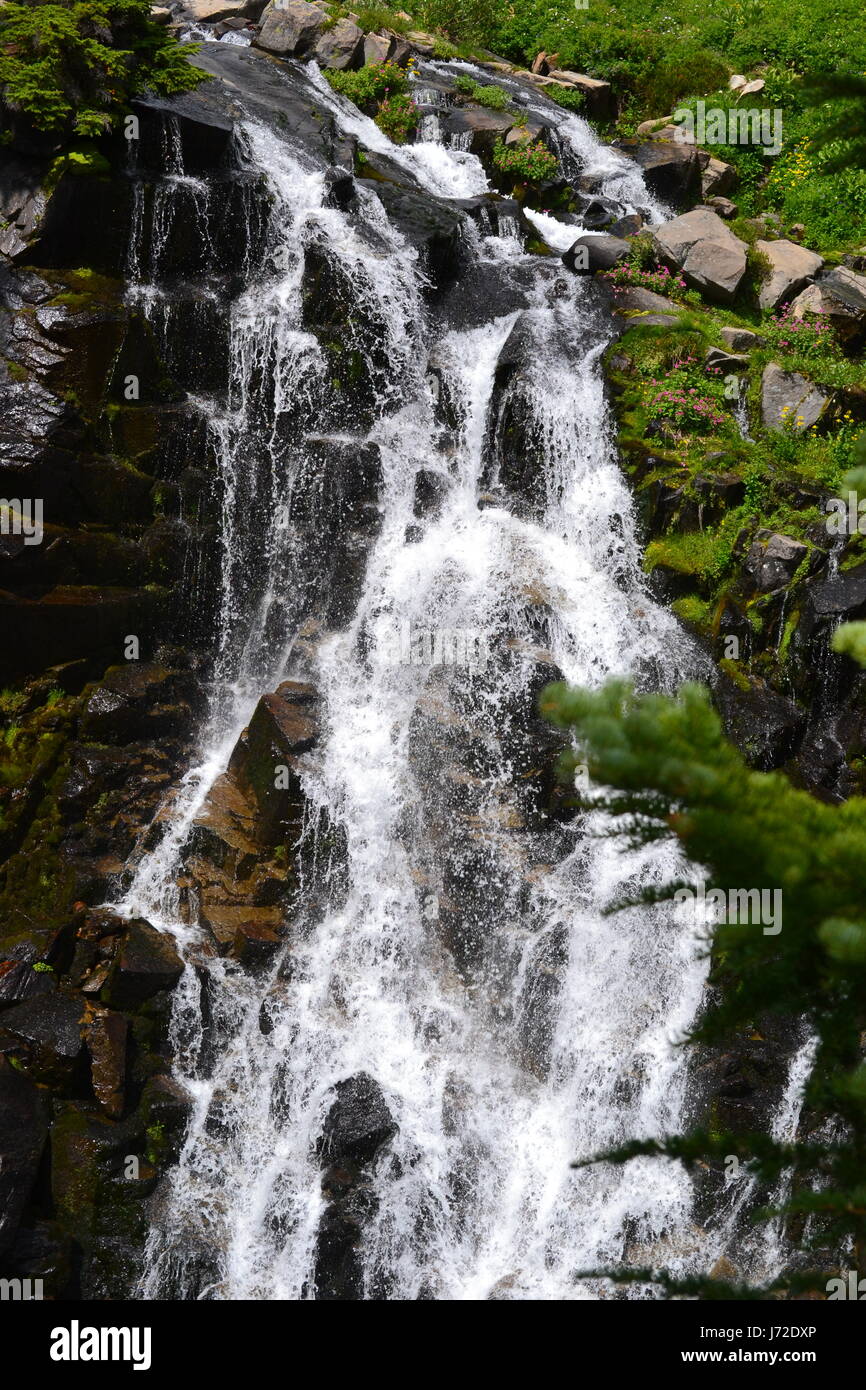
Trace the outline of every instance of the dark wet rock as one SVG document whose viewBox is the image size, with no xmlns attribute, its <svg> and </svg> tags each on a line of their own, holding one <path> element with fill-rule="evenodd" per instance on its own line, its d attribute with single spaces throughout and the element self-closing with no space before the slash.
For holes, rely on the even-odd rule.
<svg viewBox="0 0 866 1390">
<path fill-rule="evenodd" d="M 15 1004 L 38 995 L 50 993 L 57 988 L 56 976 L 51 969 L 34 969 L 35 962 L 0 959 L 0 1010 L 4 1010 Z"/>
<path fill-rule="evenodd" d="M 317 1147 L 323 1163 L 367 1165 L 372 1162 L 397 1131 L 397 1125 L 388 1106 L 384 1093 L 378 1083 L 366 1073 L 360 1073 L 336 1084 L 334 1088 L 335 1098 L 328 1112 Z"/>
<path fill-rule="evenodd" d="M 714 694 L 728 735 L 742 752 L 752 766 L 761 771 L 767 771 L 781 766 L 795 753 L 806 724 L 806 715 L 796 703 L 774 691 L 758 678 L 737 680 L 722 670 Z"/>
<path fill-rule="evenodd" d="M 73 1281 L 76 1250 L 72 1239 L 64 1233 L 57 1221 L 36 1219 L 19 1228 L 15 1242 L 2 1262 L 4 1275 L 32 1281 L 40 1280 L 42 1297 L 55 1299 L 72 1297 L 74 1293 Z"/>
<path fill-rule="evenodd" d="M 761 529 L 757 533 L 744 563 L 744 568 L 752 577 L 758 590 L 762 592 L 770 592 L 785 586 L 790 581 L 809 551 L 808 546 L 789 537 Z"/>
<path fill-rule="evenodd" d="M 246 968 L 253 968 L 267 963 L 274 955 L 282 943 L 281 935 L 270 927 L 251 923 L 245 923 L 237 928 L 230 955 Z"/>
<path fill-rule="evenodd" d="M 638 164 L 642 171 L 649 191 L 662 201 L 676 209 L 686 207 L 701 195 L 701 167 L 695 148 L 685 144 L 656 141 L 643 142 L 636 139 L 624 139 L 614 142 L 616 147 Z"/>
<path fill-rule="evenodd" d="M 4 1011 L 0 1019 L 1 1046 L 8 1054 L 17 1055 L 28 1072 L 34 1079 L 61 1087 L 71 1081 L 77 1070 L 77 1064 L 82 1053 L 82 1035 L 83 1005 L 81 999 L 59 991 L 30 998 Z"/>
<path fill-rule="evenodd" d="M 4 1057 L 0 1057 L 0 1259 L 6 1256 L 16 1239 L 20 1221 L 36 1179 L 48 1132 L 48 1114 L 44 1095 L 32 1081 L 15 1070 Z"/>
<path fill-rule="evenodd" d="M 145 1158 L 146 1139 L 142 1118 L 136 1115 L 122 1121 L 111 1120 L 95 1105 L 69 1101 L 56 1103 L 51 1132 L 51 1196 L 59 1228 L 75 1241 L 79 1254 L 79 1296 L 86 1299 L 130 1296 L 138 1273 L 140 1254 L 147 1232 L 147 1214 L 143 1199 L 153 1190 L 155 1171 Z"/>
<path fill-rule="evenodd" d="M 847 620 L 862 618 L 866 613 L 866 565 L 859 565 L 849 570 L 843 571 L 830 578 L 814 581 L 807 586 L 807 606 L 815 618 L 840 617 Z"/>
<path fill-rule="evenodd" d="M 419 190 L 384 182 L 364 181 L 380 198 L 390 218 L 402 234 L 420 252 L 423 268 L 434 291 L 441 292 L 459 276 L 461 268 L 460 243 L 462 218 L 458 210 L 449 208 Z"/>
<path fill-rule="evenodd" d="M 273 694 L 263 696 L 257 706 L 249 725 L 232 754 L 228 769 L 251 794 L 257 807 L 256 833 L 263 843 L 285 842 L 286 836 L 296 829 L 303 811 L 304 799 L 296 762 L 298 756 L 310 750 L 317 741 L 319 730 L 316 689 L 308 684 L 285 681 Z"/>
<path fill-rule="evenodd" d="M 0 677 L 9 678 L 83 656 L 116 658 L 122 655 L 126 637 L 130 634 L 138 636 L 144 650 L 158 620 L 162 600 L 158 594 L 150 591 L 82 586 L 59 586 L 38 600 L 0 591 L 0 615 L 6 639 L 0 654 Z"/>
<path fill-rule="evenodd" d="M 183 972 L 183 963 L 170 936 L 158 931 L 145 921 L 139 919 L 130 922 L 123 937 L 102 995 L 104 1002 L 115 1010 L 134 1009 L 161 991 L 173 988 Z"/>
<path fill-rule="evenodd" d="M 169 671 L 156 663 L 130 662 L 123 666 L 112 667 L 87 701 L 79 731 L 84 742 L 127 745 L 132 739 L 183 737 L 190 735 L 195 714 L 201 714 L 203 699 L 200 685 L 190 673 Z"/>
</svg>

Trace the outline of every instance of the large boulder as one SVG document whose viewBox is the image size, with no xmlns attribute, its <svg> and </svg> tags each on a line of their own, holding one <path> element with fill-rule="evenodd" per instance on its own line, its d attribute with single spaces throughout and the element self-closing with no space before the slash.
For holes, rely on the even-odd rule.
<svg viewBox="0 0 866 1390">
<path fill-rule="evenodd" d="M 701 166 L 695 147 L 672 141 L 643 141 L 631 138 L 614 142 L 616 147 L 635 162 L 642 170 L 647 188 L 655 197 L 674 209 L 686 207 L 701 194 Z"/>
<path fill-rule="evenodd" d="M 761 387 L 761 414 L 764 427 L 778 431 L 788 429 L 797 434 L 801 434 L 819 421 L 827 406 L 829 398 L 823 391 L 798 373 L 785 371 L 776 363 L 769 363 L 763 372 Z"/>
<path fill-rule="evenodd" d="M 824 263 L 822 257 L 804 247 L 788 240 L 757 240 L 755 249 L 768 258 L 772 268 L 769 278 L 762 285 L 759 292 L 759 306 L 765 310 L 773 310 L 781 304 L 790 302 L 815 276 L 822 268 Z"/>
<path fill-rule="evenodd" d="M 363 31 L 349 18 L 340 18 L 334 26 L 321 35 L 316 44 L 314 54 L 316 61 L 323 67 L 339 70 L 346 70 L 362 66 L 366 60 Z"/>
<path fill-rule="evenodd" d="M 311 51 L 321 35 L 328 16 L 324 10 L 303 0 L 272 0 L 263 13 L 261 30 L 255 41 L 256 45 L 272 53 L 300 56 Z"/>
<path fill-rule="evenodd" d="M 658 228 L 653 236 L 657 253 L 663 262 L 680 270 L 687 281 L 709 299 L 716 302 L 727 303 L 733 302 L 746 271 L 746 244 L 736 237 L 718 216 L 709 209 L 697 208 Z"/>
</svg>

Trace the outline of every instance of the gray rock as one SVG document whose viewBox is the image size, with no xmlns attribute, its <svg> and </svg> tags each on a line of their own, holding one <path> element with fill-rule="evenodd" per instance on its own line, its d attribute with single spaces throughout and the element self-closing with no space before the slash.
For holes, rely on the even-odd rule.
<svg viewBox="0 0 866 1390">
<path fill-rule="evenodd" d="M 701 179 L 702 193 L 704 198 L 716 195 L 725 195 L 733 190 L 737 182 L 737 174 L 733 166 L 710 155 L 703 169 Z"/>
<path fill-rule="evenodd" d="M 628 259 L 630 255 L 629 243 L 613 236 L 602 234 L 601 235 L 579 237 L 562 257 L 564 264 L 570 269 L 583 273 L 593 273 L 610 269 L 617 264 Z M 579 255 L 578 251 L 584 251 L 585 255 Z"/>
<path fill-rule="evenodd" d="M 761 340 L 758 335 L 749 330 L 731 326 L 721 328 L 720 335 L 728 348 L 735 352 L 750 351 L 760 345 Z"/>
<path fill-rule="evenodd" d="M 736 216 L 738 211 L 738 206 L 727 197 L 719 196 L 710 196 L 705 199 L 707 205 L 721 217 L 727 220 L 729 220 Z"/>
<path fill-rule="evenodd" d="M 322 32 L 327 16 L 324 10 L 303 0 L 271 0 L 263 14 L 261 31 L 254 42 L 259 47 L 273 53 L 299 56 L 309 52 L 313 48 Z"/>
<path fill-rule="evenodd" d="M 364 48 L 363 59 L 365 65 L 383 63 L 391 57 L 395 44 L 394 36 L 386 34 L 368 34 L 364 40 Z"/>
<path fill-rule="evenodd" d="M 783 240 L 768 241 L 758 240 L 755 248 L 769 259 L 772 267 L 771 275 L 759 290 L 759 306 L 765 310 L 773 310 L 783 303 L 789 303 L 814 277 L 823 268 L 823 258 L 794 242 Z"/>
<path fill-rule="evenodd" d="M 740 373 L 748 368 L 748 358 L 744 356 L 730 353 L 714 347 L 707 350 L 705 357 L 705 364 L 708 369 L 714 369 L 723 374 L 728 373 Z"/>
<path fill-rule="evenodd" d="M 828 398 L 823 391 L 798 373 L 785 371 L 776 363 L 770 363 L 764 370 L 761 387 L 761 406 L 762 422 L 766 428 L 779 431 L 788 428 L 798 435 L 820 420 L 828 403 Z"/>
<path fill-rule="evenodd" d="M 653 238 L 659 256 L 665 263 L 681 270 L 686 280 L 709 299 L 719 302 L 732 302 L 746 271 L 746 245 L 730 231 L 716 214 L 709 209 L 698 208 L 679 217 L 657 229 Z"/>
<path fill-rule="evenodd" d="M 828 319 L 840 339 L 844 341 L 853 336 L 860 330 L 863 315 L 849 304 L 839 299 L 825 279 L 808 286 L 792 300 L 790 306 L 791 316 L 798 321 L 813 316 L 820 316 Z"/>
<path fill-rule="evenodd" d="M 315 46 L 314 55 L 320 66 L 337 70 L 346 70 L 362 66 L 365 60 L 363 31 L 349 18 L 341 18 L 333 27 L 320 36 Z"/>
<path fill-rule="evenodd" d="M 758 531 L 746 558 L 744 567 L 754 580 L 758 591 L 771 592 L 783 587 L 789 582 L 808 552 L 808 546 L 789 537 L 763 529 Z"/>
</svg>

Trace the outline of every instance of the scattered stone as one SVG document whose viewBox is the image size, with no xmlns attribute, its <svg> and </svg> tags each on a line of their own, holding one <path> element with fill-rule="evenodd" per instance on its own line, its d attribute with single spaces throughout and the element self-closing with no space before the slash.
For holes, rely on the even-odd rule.
<svg viewBox="0 0 866 1390">
<path fill-rule="evenodd" d="M 661 129 L 674 124 L 672 115 L 663 117 L 653 118 L 642 122 L 637 128 L 635 133 L 637 137 L 650 137 Z"/>
<path fill-rule="evenodd" d="M 394 49 L 395 41 L 393 36 L 385 34 L 368 34 L 364 40 L 363 60 L 365 65 L 378 64 L 388 61 Z"/>
<path fill-rule="evenodd" d="M 773 310 L 783 303 L 787 303 L 805 287 L 823 267 L 823 258 L 796 243 L 785 240 L 757 240 L 755 249 L 766 256 L 772 267 L 770 277 L 761 287 L 759 293 L 759 305 L 764 310 Z"/>
<path fill-rule="evenodd" d="M 667 264 L 681 270 L 687 281 L 709 299 L 719 302 L 732 302 L 746 271 L 746 244 L 732 234 L 717 215 L 709 209 L 697 208 L 656 229 L 653 238 L 659 256 Z"/>
<path fill-rule="evenodd" d="M 762 423 L 767 428 L 778 431 L 785 429 L 797 434 L 801 434 L 819 421 L 827 406 L 829 399 L 822 390 L 796 372 L 786 372 L 776 363 L 769 363 L 763 372 L 761 387 L 761 405 Z"/>
<path fill-rule="evenodd" d="M 701 180 L 702 193 L 704 198 L 712 196 L 722 196 L 732 191 L 737 182 L 737 176 L 735 168 L 731 165 L 714 157 L 709 157 L 702 171 Z"/>
</svg>

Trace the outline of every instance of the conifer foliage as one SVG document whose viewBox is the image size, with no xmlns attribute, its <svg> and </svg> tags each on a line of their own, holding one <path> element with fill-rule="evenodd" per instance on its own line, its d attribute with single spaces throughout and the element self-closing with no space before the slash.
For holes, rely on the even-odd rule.
<svg viewBox="0 0 866 1390">
<path fill-rule="evenodd" d="M 164 28 L 151 21 L 149 0 L 25 0 L 0 6 L 0 113 L 4 118 L 6 141 L 17 129 L 50 133 L 60 137 L 94 137 L 112 127 L 132 96 L 148 91 L 165 96 L 194 87 L 203 76 L 188 63 L 189 47 L 181 46 Z"/>
<path fill-rule="evenodd" d="M 542 696 L 542 710 L 554 723 L 575 733 L 577 750 L 564 758 L 563 774 L 572 778 L 577 764 L 585 764 L 593 784 L 592 805 L 612 816 L 612 832 L 637 846 L 664 839 L 676 841 L 707 884 L 726 890 L 761 888 L 782 891 L 783 921 L 779 934 L 764 934 L 760 925 L 731 919 L 707 928 L 711 975 L 707 1003 L 688 1042 L 725 1048 L 736 1035 L 751 1036 L 770 1014 L 804 1022 L 816 1037 L 816 1056 L 805 1099 L 809 1132 L 795 1143 L 777 1143 L 768 1133 L 745 1136 L 719 1132 L 712 1127 L 656 1142 L 636 1135 L 633 1143 L 598 1158 L 622 1163 L 639 1154 L 664 1154 L 695 1166 L 747 1149 L 749 1166 L 759 1183 L 772 1187 L 785 1171 L 793 1174 L 789 1198 L 778 1208 L 801 1251 L 780 1285 L 756 1288 L 697 1278 L 681 1283 L 668 1270 L 617 1272 L 617 1280 L 654 1279 L 663 1293 L 706 1297 L 759 1297 L 779 1286 L 789 1291 L 827 1288 L 828 1260 L 852 1259 L 861 1270 L 866 1252 L 866 1066 L 863 1043 L 866 1026 L 866 800 L 857 798 L 840 805 L 826 804 L 792 786 L 782 774 L 753 772 L 726 739 L 707 690 L 691 683 L 674 697 L 636 693 L 629 684 L 615 680 L 596 692 L 549 686 Z M 860 654 L 859 634 L 841 628 L 835 646 L 856 659 Z M 671 883 L 643 894 L 642 901 L 665 901 L 686 883 Z"/>
</svg>

